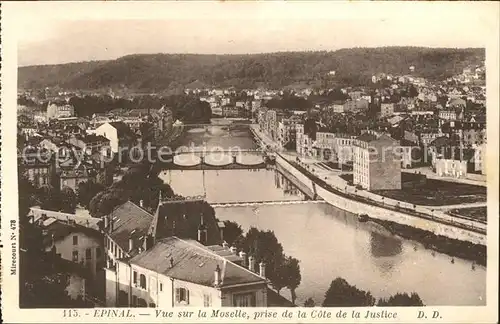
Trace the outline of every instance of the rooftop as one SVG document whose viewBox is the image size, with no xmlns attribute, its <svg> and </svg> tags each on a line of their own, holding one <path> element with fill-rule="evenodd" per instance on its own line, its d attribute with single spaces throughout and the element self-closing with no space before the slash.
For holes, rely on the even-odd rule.
<svg viewBox="0 0 500 324">
<path fill-rule="evenodd" d="M 134 250 L 128 253 L 132 256 L 138 252 L 138 248 L 142 246 L 143 240 L 147 233 L 153 219 L 152 215 L 140 207 L 136 205 L 131 201 L 127 201 L 115 209 L 110 215 L 110 222 L 112 222 L 112 230 L 109 235 L 124 251 L 128 251 L 129 243 L 129 236 L 134 240 Z"/>
<path fill-rule="evenodd" d="M 245 268 L 238 265 L 215 253 L 208 248 L 193 240 L 185 240 L 175 237 L 170 237 L 158 241 L 151 249 L 143 252 L 130 259 L 130 263 L 165 275 L 172 278 L 207 286 L 214 286 L 214 271 L 218 265 L 221 270 L 221 287 L 226 287 L 239 284 L 266 283 L 265 278 L 261 277 Z"/>
</svg>

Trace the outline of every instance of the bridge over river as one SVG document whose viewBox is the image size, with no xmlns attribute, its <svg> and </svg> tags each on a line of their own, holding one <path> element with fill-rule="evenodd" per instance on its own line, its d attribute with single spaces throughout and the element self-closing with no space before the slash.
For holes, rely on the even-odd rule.
<svg viewBox="0 0 500 324">
<path fill-rule="evenodd" d="M 264 201 L 242 202 L 237 202 L 211 203 L 210 205 L 215 208 L 218 207 L 243 207 L 254 206 L 279 205 L 290 205 L 295 204 L 318 203 L 326 203 L 322 200 L 278 200 L 276 201 Z"/>
<path fill-rule="evenodd" d="M 235 169 L 261 169 L 266 168 L 274 162 L 268 153 L 257 149 L 247 149 L 243 150 L 237 149 L 229 150 L 207 150 L 203 148 L 194 148 L 187 150 L 178 150 L 172 153 L 171 161 L 167 163 L 167 168 L 174 170 L 212 170 Z"/>
</svg>

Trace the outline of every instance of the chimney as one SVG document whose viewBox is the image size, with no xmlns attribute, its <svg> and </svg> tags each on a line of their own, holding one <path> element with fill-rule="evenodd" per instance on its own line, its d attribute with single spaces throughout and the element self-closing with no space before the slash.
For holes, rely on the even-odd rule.
<svg viewBox="0 0 500 324">
<path fill-rule="evenodd" d="M 255 272 L 255 259 L 251 254 L 248 258 L 248 263 L 249 261 L 248 268 L 249 270 L 253 272 Z"/>
<path fill-rule="evenodd" d="M 242 250 L 239 254 L 240 258 L 242 258 L 242 266 L 244 267 L 248 266 L 247 265 L 246 253 L 243 251 Z"/>
<path fill-rule="evenodd" d="M 174 261 L 172 257 L 170 259 L 170 268 L 173 268 L 174 264 Z"/>
<path fill-rule="evenodd" d="M 238 249 L 234 246 L 232 246 L 231 245 L 230 250 L 233 254 L 238 255 L 237 250 Z"/>
<path fill-rule="evenodd" d="M 128 240 L 129 244 L 129 252 L 131 252 L 133 250 L 134 246 L 134 242 L 131 236 L 130 235 Z"/>
<path fill-rule="evenodd" d="M 200 225 L 200 227 L 198 229 L 198 240 L 201 244 L 206 245 L 207 243 L 207 231 L 205 227 Z"/>
<path fill-rule="evenodd" d="M 198 228 L 198 240 L 201 244 L 206 245 L 208 240 L 207 236 L 207 229 L 205 225 L 204 224 L 203 214 L 201 214 L 200 217 L 200 224 Z"/>
<path fill-rule="evenodd" d="M 224 249 L 229 249 L 229 244 L 225 241 L 224 240 L 222 245 Z"/>
<path fill-rule="evenodd" d="M 139 202 L 141 208 L 144 208 L 144 200 L 141 199 Z"/>
<path fill-rule="evenodd" d="M 219 286 L 221 283 L 221 270 L 218 264 L 217 264 L 216 268 L 214 272 L 214 284 L 215 286 Z"/>
<path fill-rule="evenodd" d="M 259 270 L 260 276 L 265 278 L 266 277 L 265 270 L 265 264 L 262 260 L 259 264 Z"/>
<path fill-rule="evenodd" d="M 223 242 L 224 242 L 224 228 L 222 228 L 224 227 L 220 228 L 220 237 Z"/>
</svg>

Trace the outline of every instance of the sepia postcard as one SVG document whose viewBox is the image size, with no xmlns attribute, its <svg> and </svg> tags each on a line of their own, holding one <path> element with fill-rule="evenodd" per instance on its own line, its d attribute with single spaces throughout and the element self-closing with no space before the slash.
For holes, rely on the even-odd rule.
<svg viewBox="0 0 500 324">
<path fill-rule="evenodd" d="M 1 14 L 1 311 L 5 323 L 215 323 L 494 323 L 498 322 L 499 54 L 500 3 L 493 2 L 236 1 L 78 1 L 72 2 L 3 2 Z"/>
</svg>

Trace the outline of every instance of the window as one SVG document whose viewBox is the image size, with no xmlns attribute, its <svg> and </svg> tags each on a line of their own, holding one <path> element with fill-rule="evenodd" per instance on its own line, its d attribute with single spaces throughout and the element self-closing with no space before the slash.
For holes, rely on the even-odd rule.
<svg viewBox="0 0 500 324">
<path fill-rule="evenodd" d="M 236 307 L 252 307 L 256 306 L 256 298 L 255 293 L 246 293 L 244 294 L 234 294 L 233 297 L 233 306 Z"/>
<path fill-rule="evenodd" d="M 163 285 L 160 281 L 159 287 L 159 291 L 162 292 L 163 290 Z"/>
<path fill-rule="evenodd" d="M 133 283 L 136 284 L 137 282 L 137 273 L 135 270 L 133 273 Z"/>
<path fill-rule="evenodd" d="M 96 249 L 96 258 L 98 258 L 96 259 L 101 258 L 102 254 L 102 252 L 100 248 L 98 246 Z"/>
<path fill-rule="evenodd" d="M 211 307 L 212 305 L 212 299 L 210 294 L 204 294 L 204 307 Z"/>
<path fill-rule="evenodd" d="M 87 260 L 90 259 L 91 259 L 91 248 L 87 248 L 85 252 L 85 256 Z"/>
<path fill-rule="evenodd" d="M 78 262 L 79 256 L 78 251 L 73 251 L 72 254 L 72 261 L 74 262 Z"/>
<path fill-rule="evenodd" d="M 133 295 L 132 298 L 132 306 L 137 306 L 138 300 L 137 296 Z"/>
<path fill-rule="evenodd" d="M 73 238 L 73 245 L 78 245 L 78 236 L 74 235 Z"/>
<path fill-rule="evenodd" d="M 187 304 L 189 304 L 189 292 L 187 289 L 183 288 L 176 288 L 175 292 L 176 294 L 176 302 L 179 303 L 184 302 Z"/>
<path fill-rule="evenodd" d="M 142 289 L 146 289 L 146 276 L 143 274 L 141 274 L 140 277 L 140 286 Z"/>
</svg>

